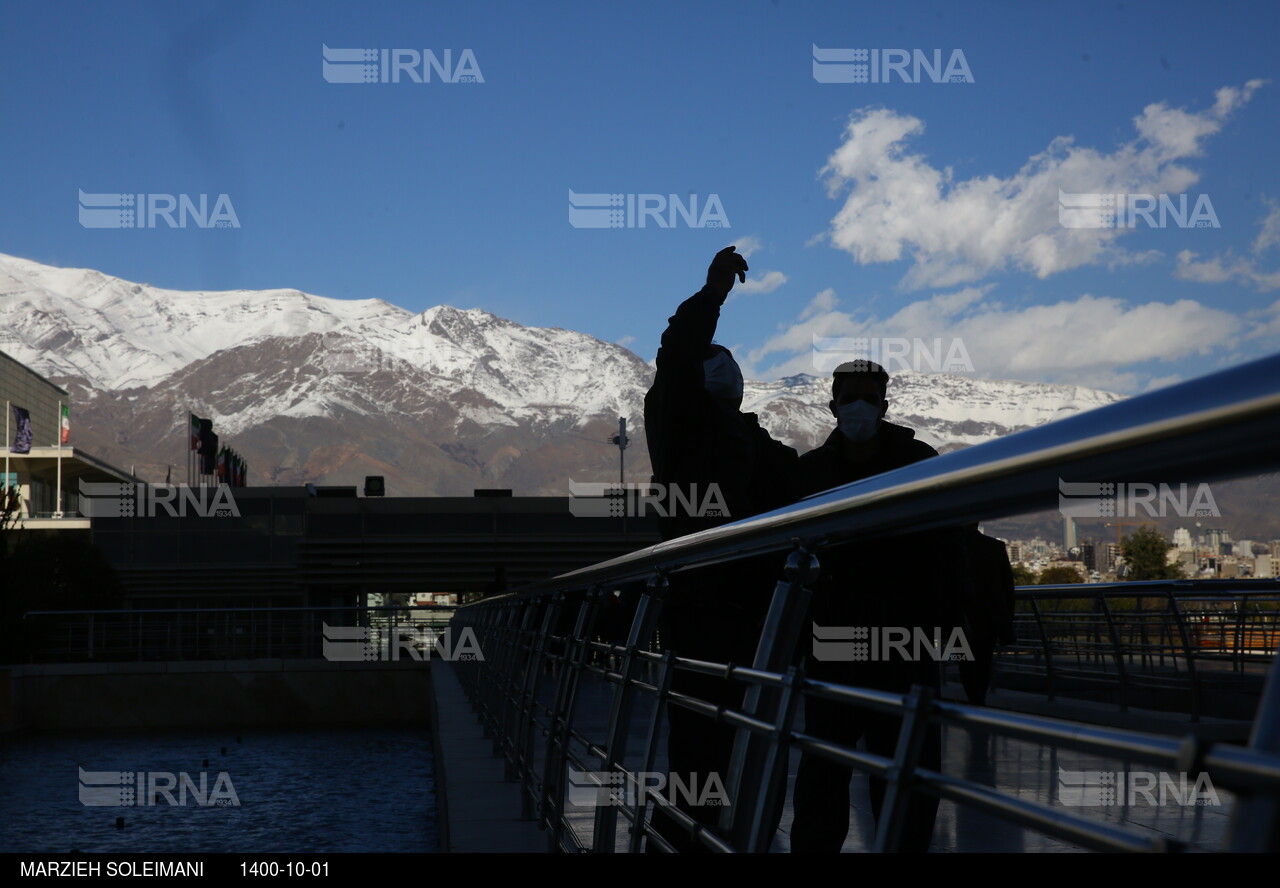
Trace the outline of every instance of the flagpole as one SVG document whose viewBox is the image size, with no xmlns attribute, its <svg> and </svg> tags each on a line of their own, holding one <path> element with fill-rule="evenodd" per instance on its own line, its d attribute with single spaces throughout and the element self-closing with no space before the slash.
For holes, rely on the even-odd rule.
<svg viewBox="0 0 1280 888">
<path fill-rule="evenodd" d="M 5 436 L 4 440 L 5 454 L 5 491 L 7 495 L 9 485 L 10 461 L 10 456 L 11 446 L 9 421 L 11 410 L 10 402 L 6 399 L 5 416 Z"/>
<path fill-rule="evenodd" d="M 55 509 L 55 517 L 59 518 L 63 517 L 62 500 L 62 433 L 62 402 L 59 400 L 55 426 L 57 433 L 57 475 Z"/>
</svg>

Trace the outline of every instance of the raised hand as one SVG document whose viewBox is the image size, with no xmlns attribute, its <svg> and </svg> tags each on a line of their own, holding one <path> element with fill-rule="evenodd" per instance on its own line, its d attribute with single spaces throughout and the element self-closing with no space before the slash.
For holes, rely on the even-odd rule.
<svg viewBox="0 0 1280 888">
<path fill-rule="evenodd" d="M 707 288 L 715 292 L 722 299 L 726 297 L 734 285 L 735 277 L 744 284 L 749 267 L 744 257 L 736 253 L 736 246 L 730 245 L 717 253 L 708 269 L 706 284 Z"/>
</svg>

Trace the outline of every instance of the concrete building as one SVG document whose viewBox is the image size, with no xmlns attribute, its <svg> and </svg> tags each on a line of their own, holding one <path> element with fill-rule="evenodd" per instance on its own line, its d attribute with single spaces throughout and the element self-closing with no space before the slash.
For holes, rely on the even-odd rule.
<svg viewBox="0 0 1280 888">
<path fill-rule="evenodd" d="M 1224 528 L 1211 528 L 1206 531 L 1206 545 L 1212 555 L 1226 555 L 1231 554 L 1230 546 L 1231 540 L 1229 532 Z"/>
<path fill-rule="evenodd" d="M 74 446 L 74 424 L 64 440 L 61 424 L 62 406 L 70 408 L 70 397 L 67 391 L 49 381 L 4 352 L 0 352 L 0 400 L 4 401 L 7 433 L 0 470 L 0 487 L 17 486 L 20 496 L 20 525 L 27 529 L 88 530 L 89 522 L 81 507 L 78 483 L 135 482 L 135 477 Z M 31 433 L 30 450 L 24 453 L 14 453 L 13 448 L 20 429 L 14 407 L 21 408 L 29 418 Z M 69 421 L 74 423 L 74 412 Z"/>
<path fill-rule="evenodd" d="M 131 517 L 92 518 L 92 539 L 118 573 L 125 590 L 125 606 L 165 608 L 298 606 L 321 607 L 359 606 L 392 600 L 464 601 L 523 585 L 646 547 L 660 541 L 655 517 L 576 517 L 569 498 L 478 495 L 474 497 L 357 497 L 353 486 L 345 496 L 313 495 L 304 487 L 248 487 L 231 489 L 236 515 L 170 514 L 167 508 L 138 509 Z"/>
</svg>

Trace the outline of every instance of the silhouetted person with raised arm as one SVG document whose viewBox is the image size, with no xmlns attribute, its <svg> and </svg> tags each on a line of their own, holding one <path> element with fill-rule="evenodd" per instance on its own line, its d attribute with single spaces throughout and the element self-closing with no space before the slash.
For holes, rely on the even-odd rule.
<svg viewBox="0 0 1280 888">
<path fill-rule="evenodd" d="M 724 514 L 689 514 L 686 509 L 658 520 L 663 539 L 670 539 L 781 507 L 797 498 L 797 451 L 771 438 L 753 414 L 742 414 L 743 375 L 729 350 L 712 342 L 722 306 L 737 278 L 745 282 L 747 261 L 730 246 L 716 254 L 708 270 L 705 287 L 680 305 L 666 327 L 657 356 L 655 380 L 645 399 L 646 436 L 656 484 L 664 486 L 668 508 L 673 501 L 672 488 L 683 489 L 689 502 L 706 503 L 709 485 L 717 485 Z M 783 557 L 771 554 L 672 575 L 662 626 L 664 645 L 681 657 L 750 666 L 774 584 L 781 574 Z M 727 788 L 734 729 L 675 705 L 668 705 L 668 763 L 671 774 L 700 790 L 713 778 Z M 744 696 L 741 684 L 677 670 L 672 689 L 727 707 L 740 708 Z M 661 835 L 679 851 L 706 850 L 660 810 L 653 820 Z M 715 825 L 722 808 L 680 804 L 699 823 Z"/>
<path fill-rule="evenodd" d="M 818 552 L 823 570 L 815 586 L 812 622 L 821 627 L 861 627 L 873 632 L 885 627 L 924 628 L 932 639 L 935 627 L 941 627 L 944 643 L 957 618 L 952 604 L 959 556 L 957 531 L 941 529 L 830 547 Z M 912 429 L 886 422 L 888 373 L 878 364 L 856 360 L 835 368 L 829 408 L 838 425 L 822 446 L 800 457 L 801 485 L 806 496 L 937 456 L 935 449 L 916 438 Z M 792 852 L 839 852 L 848 833 L 850 769 L 815 754 L 803 754 L 793 792 L 794 818 L 791 835 Z M 805 733 L 852 747 L 863 737 L 869 752 L 893 758 L 901 720 L 897 717 L 813 697 L 805 697 Z M 915 684 L 940 687 L 940 663 L 929 658 L 913 661 L 898 657 L 875 662 L 820 659 L 811 653 L 805 664 L 809 678 L 895 692 L 907 692 Z M 914 795 L 904 831 L 903 850 L 927 851 L 938 801 Z M 924 767 L 939 770 L 941 755 L 940 728 L 931 727 L 921 761 Z M 885 781 L 873 778 L 870 785 L 871 804 L 878 818 L 886 790 Z"/>
</svg>

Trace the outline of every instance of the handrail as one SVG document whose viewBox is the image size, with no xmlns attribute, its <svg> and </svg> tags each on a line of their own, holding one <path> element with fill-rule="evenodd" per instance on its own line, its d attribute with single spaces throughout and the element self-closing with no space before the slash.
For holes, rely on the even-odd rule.
<svg viewBox="0 0 1280 888">
<path fill-rule="evenodd" d="M 821 552 L 832 544 L 970 523 L 1056 507 L 1060 481 L 1108 480 L 1139 476 L 1147 482 L 1199 482 L 1254 473 L 1280 465 L 1280 354 L 1249 364 L 827 491 L 775 511 L 663 543 L 457 609 L 456 624 L 476 627 L 486 661 L 456 666 L 512 777 L 522 781 L 526 815 L 536 807 L 553 847 L 577 849 L 565 812 L 565 770 L 596 757 L 609 774 L 634 780 L 624 761 L 635 699 L 642 693 L 656 698 L 647 734 L 645 761 L 652 763 L 664 711 L 673 706 L 696 711 L 737 730 L 729 790 L 732 808 L 721 819 L 722 834 L 655 799 L 694 840 L 716 850 L 766 850 L 771 834 L 770 815 L 785 777 L 786 753 L 792 747 L 890 777 L 876 848 L 899 848 L 908 797 L 921 792 L 951 799 L 1092 847 L 1122 850 L 1170 850 L 1179 845 L 1134 828 L 1091 821 L 1047 805 L 1016 799 L 979 784 L 932 772 L 921 765 L 921 740 L 929 722 L 944 721 L 1092 749 L 1127 761 L 1134 758 L 1208 771 L 1241 796 L 1244 806 L 1232 817 L 1235 830 L 1245 809 L 1259 822 L 1250 838 L 1233 840 L 1233 847 L 1260 850 L 1274 844 L 1280 800 L 1280 683 L 1273 667 L 1250 747 L 1158 740 L 1146 735 L 942 703 L 925 687 L 902 696 L 811 681 L 789 663 L 806 627 L 802 621 Z M 783 582 L 778 582 L 752 666 L 694 661 L 649 650 L 672 572 L 785 549 L 790 552 Z M 889 706 L 904 717 L 897 752 L 892 760 L 846 748 L 796 731 L 797 704 L 815 694 L 859 705 Z M 594 641 L 603 600 L 616 587 L 646 580 L 648 584 L 637 604 L 625 645 Z M 574 726 L 579 679 L 587 674 L 613 687 L 606 738 L 588 738 Z M 596 814 L 592 845 L 597 852 L 614 850 L 616 816 L 631 820 L 631 850 L 644 838 L 661 851 L 671 847 L 645 819 L 644 802 Z M 748 686 L 741 711 L 671 690 L 676 670 L 718 675 Z M 1101 595 L 1116 656 L 1120 637 L 1110 598 L 1174 596 L 1171 588 L 1126 583 L 1126 589 Z M 1082 594 L 1078 588 L 1044 589 L 1025 597 L 1034 602 Z M 574 605 L 578 616 L 570 633 L 562 620 Z M 1042 632 L 1047 614 L 1037 606 L 1035 616 Z M 539 765 L 535 740 L 546 742 Z"/>
<path fill-rule="evenodd" d="M 909 529 L 922 530 L 1057 508 L 1058 480 L 1105 480 L 1138 470 L 1147 483 L 1199 481 L 1248 475 L 1276 465 L 1280 423 L 1280 354 L 832 489 L 777 510 L 668 541 L 556 577 L 508 594 L 537 596 L 555 589 L 640 578 L 660 569 L 669 573 L 699 565 L 791 548 L 795 540 L 828 543 L 854 538 L 873 539 Z"/>
</svg>

